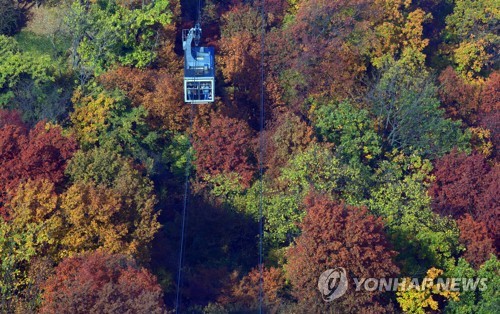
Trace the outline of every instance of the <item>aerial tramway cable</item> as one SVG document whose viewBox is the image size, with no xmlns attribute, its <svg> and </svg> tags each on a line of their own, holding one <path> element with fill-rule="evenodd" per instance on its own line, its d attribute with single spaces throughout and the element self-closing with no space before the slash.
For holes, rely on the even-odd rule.
<svg viewBox="0 0 500 314">
<path fill-rule="evenodd" d="M 261 47 L 260 80 L 260 122 L 259 145 L 259 224 L 259 250 L 258 254 L 259 280 L 259 287 L 258 304 L 259 313 L 263 314 L 263 298 L 264 294 L 263 283 L 263 228 L 264 224 L 263 213 L 263 171 L 264 167 L 263 162 L 264 154 L 265 140 L 263 132 L 264 128 L 264 60 L 265 38 L 265 0 L 261 0 L 261 5 L 260 10 L 262 22 L 261 29 Z M 181 232 L 179 254 L 178 264 L 177 283 L 175 306 L 175 313 L 180 313 L 182 277 L 183 260 L 185 236 L 187 210 L 189 194 L 189 182 L 191 167 L 192 152 L 191 148 L 192 138 L 192 132 L 194 116 L 194 102 L 191 102 L 188 139 L 188 146 L 185 169 L 184 195 L 183 200 L 183 206 L 181 216 Z M 201 12 L 201 0 L 198 0 L 197 21 L 196 28 L 200 30 L 201 21 L 202 17 Z M 199 35 L 195 41 L 195 45 L 198 45 Z"/>
<path fill-rule="evenodd" d="M 189 182 L 191 167 L 192 151 L 191 147 L 192 139 L 192 134 L 194 115 L 194 103 L 191 103 L 188 136 L 188 146 L 186 159 L 185 172 L 184 192 L 183 201 L 183 206 L 181 216 L 181 233 L 178 264 L 177 283 L 175 306 L 175 313 L 180 313 L 181 292 L 182 284 L 182 270 L 184 250 L 186 220 L 188 200 L 189 196 Z M 196 25 L 199 26 L 201 22 L 201 0 L 198 1 L 197 16 L 198 14 Z M 199 45 L 197 44 L 199 39 L 195 40 L 195 46 Z M 195 68 L 196 66 L 196 61 L 195 62 Z"/>
<path fill-rule="evenodd" d="M 187 153 L 185 171 L 185 178 L 184 191 L 182 215 L 181 226 L 181 234 L 178 266 L 177 283 L 176 297 L 175 308 L 175 313 L 179 313 L 180 299 L 181 294 L 182 272 L 183 257 L 185 232 L 186 220 L 186 215 L 188 202 L 189 190 L 189 183 L 191 160 L 191 156 L 192 128 L 194 117 L 194 104 L 191 104 L 190 121 L 189 125 L 188 142 L 189 143 Z"/>
<path fill-rule="evenodd" d="M 261 17 L 261 41 L 260 86 L 260 120 L 259 149 L 259 187 L 260 191 L 259 204 L 259 273 L 259 313 L 262 314 L 263 310 L 263 293 L 264 295 L 263 286 L 263 227 L 264 223 L 263 218 L 263 164 L 265 141 L 263 132 L 264 128 L 264 60 L 265 38 L 265 0 L 261 0 L 261 5 L 260 9 Z"/>
</svg>

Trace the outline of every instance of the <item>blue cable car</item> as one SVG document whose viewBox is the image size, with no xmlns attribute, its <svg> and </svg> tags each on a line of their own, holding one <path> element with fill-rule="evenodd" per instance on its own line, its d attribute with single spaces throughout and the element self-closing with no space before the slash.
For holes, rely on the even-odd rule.
<svg viewBox="0 0 500 314">
<path fill-rule="evenodd" d="M 201 29 L 198 23 L 194 28 L 183 30 L 183 47 L 185 54 L 184 77 L 184 99 L 186 103 L 193 103 L 200 104 L 214 102 L 215 80 L 215 72 L 214 51 L 214 47 L 197 47 L 201 36 Z M 195 42 L 195 47 L 192 47 L 193 39 Z"/>
</svg>

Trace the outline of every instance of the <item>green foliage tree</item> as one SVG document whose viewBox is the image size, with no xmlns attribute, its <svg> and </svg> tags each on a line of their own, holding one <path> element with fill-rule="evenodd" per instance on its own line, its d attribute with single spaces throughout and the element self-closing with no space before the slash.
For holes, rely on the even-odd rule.
<svg viewBox="0 0 500 314">
<path fill-rule="evenodd" d="M 500 304 L 499 298 L 500 294 L 499 286 L 500 284 L 499 274 L 500 270 L 500 262 L 496 256 L 492 254 L 490 257 L 477 271 L 461 257 L 455 266 L 446 274 L 450 277 L 471 279 L 475 281 L 485 279 L 485 290 L 480 283 L 477 290 L 473 289 L 460 292 L 459 300 L 450 300 L 445 309 L 446 313 L 468 314 L 477 313 L 482 314 L 493 313 L 499 308 Z"/>
<path fill-rule="evenodd" d="M 394 156 L 392 161 L 382 161 L 375 174 L 379 182 L 373 190 L 367 204 L 370 209 L 374 214 L 384 217 L 389 238 L 399 253 L 398 258 L 403 264 L 403 273 L 416 273 L 434 266 L 447 270 L 453 262 L 460 249 L 459 242 L 459 232 L 455 222 L 449 218 L 440 216 L 431 210 L 431 199 L 426 193 L 428 186 L 426 181 L 432 168 L 430 162 L 416 155 L 406 156 L 400 154 Z"/>
<path fill-rule="evenodd" d="M 298 224 L 305 215 L 302 204 L 305 197 L 312 191 L 332 196 L 336 199 L 344 199 L 349 203 L 356 204 L 360 202 L 367 188 L 363 175 L 355 169 L 340 162 L 328 145 L 313 143 L 303 152 L 298 153 L 292 157 L 276 179 L 272 181 L 268 178 L 265 179 L 264 192 L 264 206 L 266 241 L 271 247 L 277 247 L 289 244 L 300 232 Z M 258 218 L 259 181 L 252 186 L 252 188 L 242 197 L 233 197 L 236 208 L 243 208 L 247 212 Z"/>
<path fill-rule="evenodd" d="M 368 162 L 373 159 L 376 159 L 382 151 L 381 146 L 381 139 L 374 129 L 374 125 L 368 111 L 364 109 L 359 109 L 345 101 L 337 104 L 332 103 L 324 105 L 319 105 L 314 113 L 315 127 L 317 128 L 318 134 L 326 140 L 335 144 L 336 150 L 341 160 L 347 163 L 353 163 Z"/>
<path fill-rule="evenodd" d="M 33 112 L 22 112 L 28 120 L 35 121 L 46 118 L 53 119 L 57 117 L 63 109 L 54 107 L 55 100 L 50 94 L 50 85 L 55 81 L 54 70 L 50 62 L 50 58 L 46 56 L 42 56 L 38 58 L 32 57 L 25 53 L 21 52 L 19 45 L 14 38 L 4 36 L 0 34 L 0 107 L 8 107 L 13 108 L 26 107 L 30 108 Z"/>
<path fill-rule="evenodd" d="M 443 117 L 444 111 L 440 108 L 440 103 L 437 97 L 437 89 L 432 78 L 419 60 L 414 60 L 412 54 L 407 54 L 397 61 L 389 59 L 375 87 L 369 95 L 374 106 L 375 111 L 382 121 L 382 126 L 387 140 L 391 146 L 407 153 L 418 152 L 424 156 L 434 158 L 450 151 L 457 145 L 461 150 L 467 148 L 469 135 L 460 130 L 460 121 L 452 121 Z"/>
<path fill-rule="evenodd" d="M 95 146 L 104 146 L 126 156 L 138 161 L 149 170 L 152 171 L 155 165 L 156 155 L 161 153 L 160 141 L 163 140 L 162 136 L 147 123 L 147 112 L 142 106 L 131 107 L 130 102 L 118 91 L 107 91 L 98 86 L 91 86 L 92 90 L 85 94 L 79 89 L 74 93 L 73 100 L 76 109 L 70 116 L 76 134 L 83 149 L 87 150 Z"/>
<path fill-rule="evenodd" d="M 120 6 L 116 0 L 110 1 L 74 1 L 70 8 L 66 21 L 68 28 L 69 35 L 72 39 L 72 63 L 74 68 L 78 69 L 80 81 L 85 83 L 93 74 L 100 74 L 114 64 L 118 62 L 124 65 L 129 65 L 139 67 L 144 67 L 152 63 L 156 56 L 154 48 L 157 44 L 157 31 L 164 25 L 170 22 L 172 17 L 169 6 L 170 0 L 162 0 L 154 1 L 137 9 Z"/>
<path fill-rule="evenodd" d="M 448 40 L 457 44 L 454 51 L 454 58 L 457 65 L 457 69 L 464 76 L 471 79 L 479 74 L 484 70 L 491 69 L 498 65 L 498 46 L 500 43 L 500 37 L 498 34 L 498 21 L 500 18 L 500 4 L 494 0 L 480 0 L 476 1 L 456 0 L 453 12 L 446 19 L 446 29 Z"/>
</svg>

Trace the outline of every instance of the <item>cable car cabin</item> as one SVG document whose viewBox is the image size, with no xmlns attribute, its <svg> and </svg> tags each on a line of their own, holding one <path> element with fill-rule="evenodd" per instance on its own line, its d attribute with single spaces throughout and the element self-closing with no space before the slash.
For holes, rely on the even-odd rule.
<svg viewBox="0 0 500 314">
<path fill-rule="evenodd" d="M 196 27 L 189 30 L 183 30 L 183 46 L 185 53 L 184 80 L 184 99 L 186 103 L 194 103 L 198 104 L 214 102 L 215 80 L 214 53 L 214 47 L 192 47 L 192 41 L 198 42 L 201 35 L 201 30 L 198 25 Z"/>
</svg>

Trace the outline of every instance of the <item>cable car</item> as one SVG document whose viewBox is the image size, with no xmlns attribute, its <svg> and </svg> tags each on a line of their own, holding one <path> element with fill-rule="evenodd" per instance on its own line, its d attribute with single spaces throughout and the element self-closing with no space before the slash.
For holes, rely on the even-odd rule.
<svg viewBox="0 0 500 314">
<path fill-rule="evenodd" d="M 198 23 L 194 28 L 189 29 L 184 29 L 182 35 L 183 43 L 183 47 L 185 54 L 184 77 L 184 99 L 186 103 L 193 103 L 200 104 L 214 102 L 215 80 L 214 51 L 214 47 L 198 47 L 198 44 L 201 37 L 201 29 Z M 195 47 L 192 47 L 193 40 L 195 43 Z"/>
</svg>

